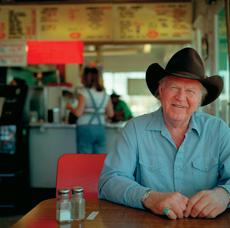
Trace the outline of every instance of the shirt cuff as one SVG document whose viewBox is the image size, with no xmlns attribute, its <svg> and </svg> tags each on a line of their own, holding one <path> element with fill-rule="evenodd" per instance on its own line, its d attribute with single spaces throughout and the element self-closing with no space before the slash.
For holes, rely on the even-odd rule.
<svg viewBox="0 0 230 228">
<path fill-rule="evenodd" d="M 229 199 L 229 205 L 228 203 L 227 208 L 230 208 L 230 191 L 228 187 L 227 189 L 227 187 L 223 185 L 220 185 L 216 187 L 221 187 L 222 188 L 228 193 Z"/>
</svg>

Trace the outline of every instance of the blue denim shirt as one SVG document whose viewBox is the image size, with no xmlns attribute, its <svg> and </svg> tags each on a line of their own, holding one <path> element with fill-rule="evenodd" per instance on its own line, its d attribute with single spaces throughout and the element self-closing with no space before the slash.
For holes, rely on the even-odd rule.
<svg viewBox="0 0 230 228">
<path fill-rule="evenodd" d="M 224 121 L 210 115 L 196 111 L 191 118 L 188 130 L 185 135 L 185 139 L 178 150 L 164 122 L 162 108 L 155 112 L 131 119 L 122 130 L 113 149 L 107 155 L 98 185 L 99 191 L 99 198 L 106 199 L 113 202 L 137 208 L 143 208 L 141 200 L 145 192 L 149 189 L 159 192 L 178 192 L 190 198 L 201 190 L 213 189 L 217 186 L 222 186 L 230 192 L 230 130 Z"/>
</svg>

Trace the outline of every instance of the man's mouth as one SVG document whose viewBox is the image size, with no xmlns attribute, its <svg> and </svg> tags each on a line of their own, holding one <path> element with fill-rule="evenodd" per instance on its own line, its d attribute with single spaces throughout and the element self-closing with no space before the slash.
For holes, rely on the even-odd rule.
<svg viewBox="0 0 230 228">
<path fill-rule="evenodd" d="M 178 108 L 184 108 L 184 106 L 173 104 L 172 105 Z"/>
</svg>

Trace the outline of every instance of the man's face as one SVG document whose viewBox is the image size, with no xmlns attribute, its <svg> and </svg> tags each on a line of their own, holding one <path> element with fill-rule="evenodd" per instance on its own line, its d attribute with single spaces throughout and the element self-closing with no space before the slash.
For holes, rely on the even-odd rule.
<svg viewBox="0 0 230 228">
<path fill-rule="evenodd" d="M 188 124 L 190 118 L 198 106 L 201 100 L 201 83 L 195 80 L 186 79 L 177 77 L 171 77 L 171 76 L 166 78 L 164 85 L 159 84 L 159 92 L 165 121 L 171 121 L 169 122 L 175 121 L 179 123 L 184 123 Z"/>
<path fill-rule="evenodd" d="M 116 97 L 112 97 L 112 103 L 116 105 L 116 103 L 117 105 L 119 101 L 119 97 L 114 96 Z"/>
</svg>

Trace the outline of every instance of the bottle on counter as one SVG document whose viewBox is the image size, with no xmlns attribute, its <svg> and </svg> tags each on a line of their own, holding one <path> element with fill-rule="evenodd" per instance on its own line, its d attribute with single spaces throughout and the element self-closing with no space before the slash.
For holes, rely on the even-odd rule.
<svg viewBox="0 0 230 228">
<path fill-rule="evenodd" d="M 56 204 L 56 220 L 61 223 L 66 222 L 71 222 L 71 203 L 69 198 L 70 194 L 70 190 L 68 189 L 62 188 L 64 189 L 58 189 L 58 198 Z"/>
<path fill-rule="evenodd" d="M 72 193 L 71 206 L 72 204 L 71 213 L 71 219 L 79 221 L 84 220 L 85 216 L 85 199 L 83 197 L 83 187 L 73 187 L 72 189 Z"/>
</svg>

